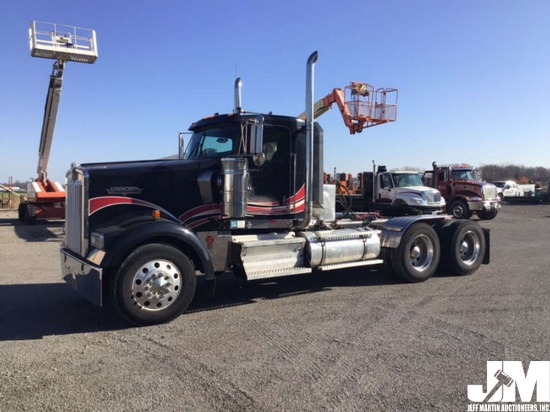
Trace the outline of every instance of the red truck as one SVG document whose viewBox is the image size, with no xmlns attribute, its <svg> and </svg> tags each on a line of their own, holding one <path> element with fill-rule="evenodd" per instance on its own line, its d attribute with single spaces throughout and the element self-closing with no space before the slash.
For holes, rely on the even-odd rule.
<svg viewBox="0 0 550 412">
<path fill-rule="evenodd" d="M 500 199 L 497 194 L 497 189 L 495 185 L 480 180 L 472 167 L 460 165 L 456 166 L 437 166 L 436 162 L 432 162 L 432 170 L 425 171 L 423 176 L 424 184 L 439 190 L 446 201 L 448 213 L 458 219 L 468 219 L 475 213 L 481 220 L 489 220 L 496 217 L 501 206 Z"/>
</svg>

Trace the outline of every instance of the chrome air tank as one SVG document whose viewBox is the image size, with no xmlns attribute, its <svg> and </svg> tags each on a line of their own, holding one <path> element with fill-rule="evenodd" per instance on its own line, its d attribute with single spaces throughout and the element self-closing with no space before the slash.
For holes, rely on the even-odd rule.
<svg viewBox="0 0 550 412">
<path fill-rule="evenodd" d="M 321 266 L 354 262 L 358 262 L 377 258 L 380 253 L 380 244 L 379 231 L 366 228 L 355 228 L 351 229 L 327 230 L 320 231 L 299 233 L 298 236 L 306 238 L 305 259 L 308 265 L 314 269 Z"/>
</svg>

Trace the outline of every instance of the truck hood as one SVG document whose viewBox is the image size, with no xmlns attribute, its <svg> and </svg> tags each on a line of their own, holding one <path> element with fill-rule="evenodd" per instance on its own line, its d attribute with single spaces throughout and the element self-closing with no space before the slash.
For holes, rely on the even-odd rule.
<svg viewBox="0 0 550 412">
<path fill-rule="evenodd" d="M 172 216 L 178 217 L 193 208 L 210 203 L 218 205 L 221 200 L 216 184 L 217 177 L 221 172 L 221 160 L 215 159 L 185 160 L 164 160 L 83 164 L 79 166 L 87 176 L 88 183 L 87 194 L 91 206 L 101 204 L 101 207 L 90 207 L 90 215 L 99 221 L 105 221 L 118 216 L 139 205 L 144 205 L 143 210 L 147 212 L 151 207 L 164 211 L 169 211 Z"/>
<path fill-rule="evenodd" d="M 460 181 L 455 181 L 455 190 L 458 193 L 463 193 L 472 196 L 478 196 L 482 193 L 485 200 L 498 200 L 498 188 L 494 184 L 486 182 L 478 181 L 462 181 L 458 180 Z"/>
<path fill-rule="evenodd" d="M 436 206 L 445 206 L 445 201 L 439 190 L 424 186 L 407 186 L 403 187 L 395 187 L 395 197 L 405 200 L 409 205 L 420 206 L 427 206 L 431 207 Z M 419 198 L 421 198 L 423 202 L 419 203 Z"/>
<path fill-rule="evenodd" d="M 404 187 L 395 187 L 394 189 L 396 193 L 409 193 L 416 194 L 429 193 L 433 195 L 434 195 L 440 192 L 436 189 L 431 188 L 426 186 L 406 186 Z"/>
</svg>

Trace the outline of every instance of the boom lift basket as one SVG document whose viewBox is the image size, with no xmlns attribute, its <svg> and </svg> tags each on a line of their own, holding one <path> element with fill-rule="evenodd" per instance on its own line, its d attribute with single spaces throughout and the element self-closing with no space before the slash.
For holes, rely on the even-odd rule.
<svg viewBox="0 0 550 412">
<path fill-rule="evenodd" d="M 397 89 L 390 88 L 384 89 L 382 88 L 375 90 L 373 86 L 366 83 L 353 82 L 345 88 L 345 101 L 350 113 L 352 122 L 368 127 L 395 121 L 397 116 Z"/>
<path fill-rule="evenodd" d="M 33 21 L 29 29 L 29 38 L 31 54 L 34 57 L 93 64 L 98 56 L 96 34 L 94 30 L 50 23 L 45 23 Z"/>
</svg>

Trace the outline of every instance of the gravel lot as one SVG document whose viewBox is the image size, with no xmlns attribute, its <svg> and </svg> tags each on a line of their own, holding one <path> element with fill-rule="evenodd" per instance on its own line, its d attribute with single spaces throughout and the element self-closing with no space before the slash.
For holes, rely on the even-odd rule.
<svg viewBox="0 0 550 412">
<path fill-rule="evenodd" d="M 550 205 L 505 205 L 495 220 L 480 223 L 492 230 L 492 263 L 467 278 L 438 276 L 417 285 L 398 283 L 381 270 L 370 269 L 352 270 L 247 284 L 227 275 L 220 279 L 218 297 L 209 299 L 202 281 L 190 311 L 170 324 L 136 329 L 117 321 L 111 310 L 94 307 L 61 281 L 58 251 L 64 230 L 61 222 L 38 222 L 34 227 L 18 223 L 14 212 L 0 212 L 0 411 L 351 411 L 467 411 L 467 384 L 485 384 L 487 360 L 550 360 L 550 315 L 548 275 L 550 271 Z"/>
</svg>

